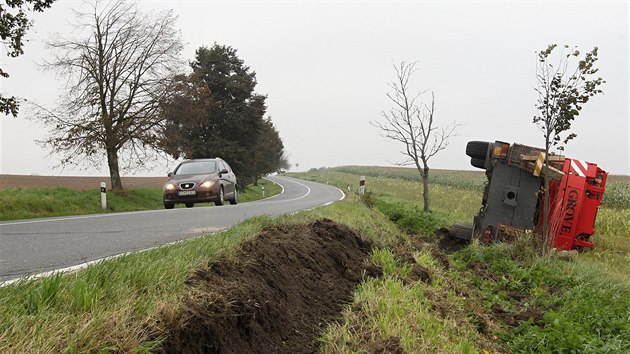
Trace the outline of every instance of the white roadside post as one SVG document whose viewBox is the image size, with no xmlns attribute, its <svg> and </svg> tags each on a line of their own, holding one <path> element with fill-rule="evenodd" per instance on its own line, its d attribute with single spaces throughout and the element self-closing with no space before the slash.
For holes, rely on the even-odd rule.
<svg viewBox="0 0 630 354">
<path fill-rule="evenodd" d="M 106 209 L 107 208 L 106 193 L 106 184 L 105 182 L 101 182 L 100 185 L 101 199 L 101 203 L 102 209 Z"/>
<path fill-rule="evenodd" d="M 366 177 L 365 176 L 361 176 L 360 178 L 359 185 L 359 193 L 360 195 L 364 195 L 365 191 L 365 181 Z"/>
<path fill-rule="evenodd" d="M 265 197 L 265 187 L 263 186 L 261 186 L 262 192 L 262 197 Z"/>
</svg>

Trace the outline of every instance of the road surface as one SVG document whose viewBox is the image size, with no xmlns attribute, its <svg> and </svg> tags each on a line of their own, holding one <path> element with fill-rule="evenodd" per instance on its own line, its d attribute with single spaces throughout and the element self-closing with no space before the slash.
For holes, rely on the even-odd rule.
<svg viewBox="0 0 630 354">
<path fill-rule="evenodd" d="M 219 231 L 233 226 L 251 217 L 264 215 L 275 216 L 304 210 L 342 199 L 344 194 L 337 188 L 317 183 L 277 176 L 269 178 L 285 188 L 281 194 L 260 201 L 217 207 L 202 207 L 106 214 L 0 222 L 0 283 L 29 275 L 70 268 L 112 256 L 146 249 Z"/>
</svg>

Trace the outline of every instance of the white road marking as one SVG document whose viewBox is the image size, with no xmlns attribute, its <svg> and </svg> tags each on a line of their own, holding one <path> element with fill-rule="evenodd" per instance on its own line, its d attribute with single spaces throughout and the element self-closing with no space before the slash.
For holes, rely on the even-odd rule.
<svg viewBox="0 0 630 354">
<path fill-rule="evenodd" d="M 75 272 L 82 269 L 87 268 L 92 265 L 102 262 L 119 258 L 128 255 L 144 252 L 163 247 L 166 247 L 178 244 L 184 242 L 194 240 L 201 237 L 215 235 L 225 231 L 225 228 L 208 228 L 216 230 L 213 232 L 204 234 L 196 237 L 184 239 L 137 251 L 121 253 L 111 256 L 105 257 L 64 268 L 54 269 L 50 271 L 34 274 L 2 282 L 0 282 L 0 287 L 7 286 L 20 281 L 28 281 L 51 276 L 57 274 L 62 274 Z M 192 229 L 188 231 L 191 232 L 196 229 Z"/>
<path fill-rule="evenodd" d="M 289 182 L 297 184 L 303 187 L 307 190 L 305 194 L 299 197 L 292 199 L 283 200 L 279 201 L 269 201 L 267 200 L 274 198 L 272 197 L 268 198 L 261 201 L 266 203 L 269 202 L 290 202 L 302 199 L 306 197 L 311 194 L 311 189 L 307 186 L 301 183 L 291 179 L 276 177 L 277 178 L 286 182 Z"/>
<path fill-rule="evenodd" d="M 167 210 L 163 210 L 149 210 L 143 211 L 125 212 L 121 212 L 105 214 L 85 215 L 81 216 L 67 217 L 60 217 L 52 219 L 46 219 L 28 220 L 18 221 L 12 222 L 0 223 L 0 227 L 5 226 L 11 225 L 28 224 L 43 223 L 48 222 L 57 222 L 61 221 L 74 220 L 96 218 L 111 217 L 123 215 L 132 215 L 163 212 Z M 183 208 L 170 210 L 172 212 L 187 210 Z"/>
</svg>

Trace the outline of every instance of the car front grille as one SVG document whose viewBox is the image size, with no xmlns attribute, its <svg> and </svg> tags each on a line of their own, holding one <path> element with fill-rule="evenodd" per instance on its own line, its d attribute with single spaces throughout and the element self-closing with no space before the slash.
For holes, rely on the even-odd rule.
<svg viewBox="0 0 630 354">
<path fill-rule="evenodd" d="M 194 188 L 195 184 L 194 182 L 183 182 L 185 183 L 180 183 L 180 188 L 183 190 L 188 190 Z"/>
</svg>

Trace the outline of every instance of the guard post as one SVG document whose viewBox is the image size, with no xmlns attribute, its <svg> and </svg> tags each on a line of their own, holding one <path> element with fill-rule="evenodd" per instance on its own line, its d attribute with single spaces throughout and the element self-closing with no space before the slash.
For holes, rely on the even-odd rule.
<svg viewBox="0 0 630 354">
<path fill-rule="evenodd" d="M 365 181 L 366 177 L 364 176 L 360 176 L 359 187 L 359 193 L 360 195 L 364 195 L 365 193 Z"/>
<path fill-rule="evenodd" d="M 101 199 L 101 203 L 102 209 L 106 209 L 107 208 L 106 193 L 106 184 L 105 182 L 101 182 L 100 185 Z"/>
</svg>

